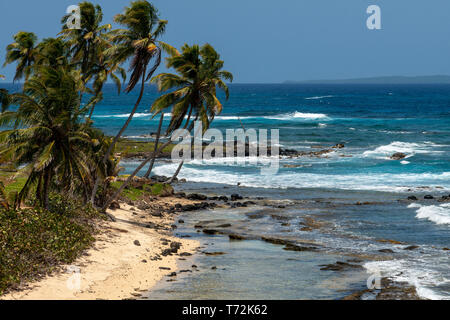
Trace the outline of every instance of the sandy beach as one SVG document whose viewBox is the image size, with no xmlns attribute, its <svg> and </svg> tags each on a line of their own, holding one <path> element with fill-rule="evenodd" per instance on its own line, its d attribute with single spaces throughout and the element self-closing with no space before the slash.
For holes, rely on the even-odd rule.
<svg viewBox="0 0 450 320">
<path fill-rule="evenodd" d="M 147 292 L 159 281 L 172 272 L 176 272 L 178 259 L 190 259 L 189 254 L 182 258 L 178 254 L 188 253 L 193 254 L 200 244 L 196 241 L 187 239 L 180 239 L 173 236 L 171 228 L 175 216 L 165 214 L 161 217 L 154 217 L 145 212 L 121 202 L 120 209 L 108 211 L 116 217 L 117 222 L 100 222 L 97 240 L 92 248 L 70 266 L 62 266 L 62 270 L 35 282 L 29 283 L 21 290 L 4 295 L 1 299 L 10 300 L 84 300 L 106 299 L 113 300 L 138 298 L 142 292 Z M 168 197 L 157 200 L 162 205 L 191 203 L 189 200 Z M 163 250 L 170 248 L 170 244 L 176 242 L 181 243 L 177 253 L 166 255 L 161 254 Z M 73 267 L 79 268 L 79 277 L 68 269 L 74 271 Z"/>
</svg>

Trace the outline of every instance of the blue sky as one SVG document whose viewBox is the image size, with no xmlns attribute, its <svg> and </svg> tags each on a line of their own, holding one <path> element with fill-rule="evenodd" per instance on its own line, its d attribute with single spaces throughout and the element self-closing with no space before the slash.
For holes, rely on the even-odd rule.
<svg viewBox="0 0 450 320">
<path fill-rule="evenodd" d="M 290 80 L 339 79 L 372 76 L 397 75 L 417 75 L 450 74 L 450 1 L 446 0 L 340 0 L 186 0 L 154 0 L 154 4 L 159 8 L 161 18 L 169 20 L 168 28 L 163 40 L 178 47 L 185 43 L 211 43 L 221 54 L 226 63 L 226 69 L 234 73 L 236 83 L 272 83 Z M 5 48 L 18 30 L 34 31 L 41 38 L 53 36 L 60 30 L 59 21 L 68 6 L 78 2 L 71 0 L 0 0 L 0 60 L 3 65 Z M 91 2 L 102 5 L 105 15 L 105 23 L 112 21 L 112 17 L 128 4 L 129 0 L 99 0 Z M 366 8 L 373 4 L 380 5 L 382 16 L 382 30 L 368 30 L 366 26 Z M 7 81 L 12 79 L 14 67 L 0 68 L 0 74 L 7 75 Z"/>
</svg>

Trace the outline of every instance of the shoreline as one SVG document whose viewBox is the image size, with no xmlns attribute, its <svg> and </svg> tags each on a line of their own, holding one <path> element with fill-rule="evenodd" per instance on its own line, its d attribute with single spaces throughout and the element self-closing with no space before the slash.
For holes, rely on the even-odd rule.
<svg viewBox="0 0 450 320">
<path fill-rule="evenodd" d="M 72 272 L 68 272 L 70 266 L 65 265 L 61 266 L 60 270 L 39 280 L 25 284 L 20 289 L 12 291 L 0 297 L 1 300 L 91 300 L 106 299 L 110 300 L 129 299 L 135 299 L 150 291 L 160 281 L 166 276 L 178 270 L 180 258 L 187 259 L 194 254 L 200 243 L 194 240 L 175 237 L 172 232 L 172 226 L 177 215 L 165 215 L 161 217 L 156 217 L 129 205 L 121 202 L 120 209 L 107 211 L 116 217 L 117 222 L 103 221 L 98 223 L 99 230 L 94 245 L 71 265 L 79 269 L 80 289 L 73 289 L 77 282 L 77 275 Z M 173 197 L 159 198 L 155 203 L 163 204 L 190 204 L 195 202 Z M 170 250 L 174 247 L 179 247 L 179 249 Z M 167 249 L 172 251 L 167 254 Z"/>
</svg>

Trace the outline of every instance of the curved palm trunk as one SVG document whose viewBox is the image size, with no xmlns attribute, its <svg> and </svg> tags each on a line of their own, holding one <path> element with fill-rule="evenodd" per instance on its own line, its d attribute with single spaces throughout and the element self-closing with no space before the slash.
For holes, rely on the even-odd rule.
<svg viewBox="0 0 450 320">
<path fill-rule="evenodd" d="M 181 170 L 182 167 L 184 163 L 184 159 L 179 165 L 176 171 L 172 177 L 168 180 L 165 182 L 163 183 L 167 184 L 171 184 L 178 175 Z"/>
<path fill-rule="evenodd" d="M 178 175 L 182 168 L 184 164 L 184 159 L 179 165 L 177 169 L 171 178 L 165 182 L 163 183 L 167 184 L 171 184 L 175 179 Z M 186 129 L 189 123 L 191 116 L 191 115 L 193 108 L 191 108 L 186 122 L 184 128 L 185 129 Z M 194 122 L 192 122 L 188 130 L 189 131 L 191 131 L 194 125 L 197 120 L 198 116 L 197 116 L 194 121 Z M 194 135 L 195 136 L 196 132 Z"/>
<path fill-rule="evenodd" d="M 104 156 L 102 161 L 105 167 L 107 162 L 115 145 L 129 125 L 142 99 L 144 91 L 145 85 L 145 80 L 147 65 L 145 65 L 142 75 L 142 82 L 139 96 L 136 102 L 134 107 L 131 112 L 130 115 L 125 123 L 113 140 Z M 97 177 L 92 191 L 90 203 L 94 205 L 95 198 L 100 182 L 100 175 L 97 174 Z"/>
<path fill-rule="evenodd" d="M 171 139 L 161 146 L 158 150 L 154 156 L 152 153 L 152 155 L 142 162 L 128 178 L 120 187 L 113 196 L 108 199 L 105 203 L 102 208 L 102 212 L 105 212 L 110 205 L 121 193 L 130 183 L 132 180 L 146 164 L 161 153 L 161 151 L 171 143 Z"/>
<path fill-rule="evenodd" d="M 90 121 L 94 112 L 94 111 L 96 104 L 94 104 L 91 108 L 88 118 L 88 121 Z M 103 84 L 102 84 L 99 91 L 101 92 L 103 87 Z"/>
<path fill-rule="evenodd" d="M 156 154 L 158 147 L 160 136 L 162 126 L 164 115 L 164 114 L 165 113 L 161 112 L 160 122 L 159 123 L 156 140 L 155 141 L 155 145 L 153 153 L 153 158 L 151 161 L 149 168 L 144 176 L 145 178 L 149 178 L 150 175 L 152 171 L 156 157 Z"/>
</svg>

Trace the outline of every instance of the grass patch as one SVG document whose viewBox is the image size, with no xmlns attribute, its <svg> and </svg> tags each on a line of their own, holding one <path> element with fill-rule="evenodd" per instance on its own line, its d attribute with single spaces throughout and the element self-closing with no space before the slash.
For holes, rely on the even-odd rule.
<svg viewBox="0 0 450 320">
<path fill-rule="evenodd" d="M 120 139 L 117 143 L 115 147 L 115 153 L 121 153 L 122 156 L 127 156 L 140 153 L 146 153 L 154 151 L 155 143 L 153 142 L 139 141 L 127 139 Z M 163 149 L 162 153 L 171 153 L 171 152 L 175 145 L 171 144 Z"/>
<path fill-rule="evenodd" d="M 172 195 L 174 191 L 173 187 L 168 184 L 157 183 L 145 185 L 141 188 L 137 188 L 129 185 L 122 191 L 121 196 L 129 200 L 134 201 L 141 199 L 146 195 L 159 196 L 163 196 L 161 197 Z M 116 191 L 125 182 L 117 181 L 111 183 L 111 188 Z"/>
<path fill-rule="evenodd" d="M 141 199 L 142 197 L 145 193 L 146 192 L 142 189 L 135 188 L 129 185 L 129 186 L 124 189 L 121 194 L 121 196 L 133 201 L 135 201 Z M 117 181 L 111 183 L 111 188 L 115 191 L 117 191 L 124 182 Z"/>
<path fill-rule="evenodd" d="M 26 281 L 38 278 L 52 272 L 61 264 L 72 263 L 86 249 L 94 242 L 95 227 L 92 223 L 93 219 L 103 217 L 93 209 L 74 201 L 67 200 L 58 195 L 51 195 L 49 211 L 38 208 L 17 210 L 0 210 L 0 295 L 9 289 L 14 288 Z"/>
</svg>

